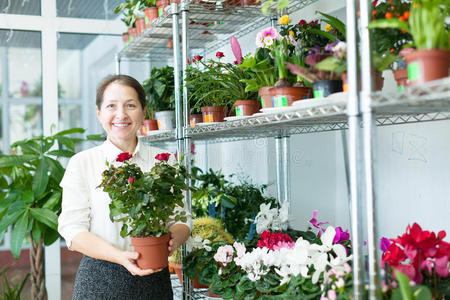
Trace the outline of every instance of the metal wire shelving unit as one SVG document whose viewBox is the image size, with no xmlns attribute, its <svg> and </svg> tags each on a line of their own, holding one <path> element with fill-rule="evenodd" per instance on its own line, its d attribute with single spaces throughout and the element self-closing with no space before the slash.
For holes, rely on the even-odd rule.
<svg viewBox="0 0 450 300">
<path fill-rule="evenodd" d="M 177 142 L 178 152 L 187 154 L 186 161 L 189 165 L 190 140 L 209 142 L 227 142 L 261 138 L 274 137 L 277 157 L 277 196 L 280 201 L 290 201 L 289 140 L 290 135 L 341 130 L 346 130 L 348 134 L 348 159 L 352 233 L 354 257 L 353 262 L 354 276 L 354 300 L 364 299 L 363 287 L 369 282 L 369 299 L 374 300 L 378 297 L 379 274 L 376 253 L 375 195 L 373 169 L 373 132 L 377 126 L 382 126 L 442 120 L 450 120 L 450 77 L 423 85 L 409 87 L 400 93 L 387 94 L 380 92 L 372 93 L 370 70 L 369 38 L 367 29 L 362 30 L 361 47 L 357 48 L 356 35 L 358 28 L 356 15 L 357 5 L 361 15 L 361 28 L 367 28 L 369 12 L 367 0 L 347 0 L 347 29 L 349 89 L 348 96 L 332 104 L 320 104 L 321 99 L 317 99 L 317 104 L 306 108 L 294 107 L 275 113 L 267 114 L 215 124 L 190 128 L 187 116 L 187 90 L 181 92 L 181 79 L 179 74 L 187 68 L 186 62 L 192 49 L 206 49 L 211 52 L 226 44 L 230 35 L 242 36 L 269 23 L 269 19 L 261 15 L 259 6 L 252 0 L 229 0 L 225 1 L 189 1 L 171 5 L 164 16 L 160 17 L 133 42 L 116 55 L 116 71 L 120 74 L 120 60 L 146 60 L 173 57 L 175 70 L 176 109 L 177 129 L 140 138 L 146 143 L 153 144 Z M 182 293 L 183 299 L 196 299 L 203 296 L 193 291 L 188 280 L 183 280 Z M 368 233 L 369 271 L 366 271 L 361 239 L 363 229 Z M 362 81 L 362 90 L 359 94 L 356 88 L 359 80 L 356 75 L 357 51 L 361 51 Z M 289 12 L 296 11 L 318 0 L 290 0 Z M 362 202 L 368 207 L 365 209 L 367 224 L 366 228 L 362 228 Z M 167 43 L 171 38 L 173 42 L 173 49 L 168 48 Z M 190 206 L 190 195 L 186 192 L 187 202 Z M 181 39 L 181 46 L 179 30 L 182 26 Z M 246 7 L 241 6 L 245 1 Z"/>
</svg>

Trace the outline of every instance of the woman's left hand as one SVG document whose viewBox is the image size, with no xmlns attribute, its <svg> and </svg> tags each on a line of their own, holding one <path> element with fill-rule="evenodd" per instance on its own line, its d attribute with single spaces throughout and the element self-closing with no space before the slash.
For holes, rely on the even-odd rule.
<svg viewBox="0 0 450 300">
<path fill-rule="evenodd" d="M 174 224 L 169 230 L 171 234 L 171 238 L 169 242 L 169 248 L 168 246 L 169 254 L 170 255 L 172 255 L 175 250 L 180 246 L 188 239 L 190 234 L 190 230 L 189 227 L 183 224 Z"/>
</svg>

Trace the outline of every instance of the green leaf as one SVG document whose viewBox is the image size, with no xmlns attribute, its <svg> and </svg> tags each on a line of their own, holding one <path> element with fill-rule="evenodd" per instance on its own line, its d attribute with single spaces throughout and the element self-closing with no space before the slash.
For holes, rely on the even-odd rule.
<svg viewBox="0 0 450 300">
<path fill-rule="evenodd" d="M 380 28 L 385 28 L 383 29 L 389 28 L 393 28 L 401 30 L 409 31 L 409 27 L 407 22 L 401 21 L 396 18 L 393 18 L 389 19 L 380 19 L 370 23 L 368 26 L 369 29 Z"/>
<path fill-rule="evenodd" d="M 52 244 L 60 237 L 58 231 L 52 229 L 48 227 L 46 227 L 43 232 L 44 241 L 44 245 L 47 246 Z"/>
<path fill-rule="evenodd" d="M 323 31 L 323 30 L 312 28 L 306 30 L 307 32 L 324 36 L 324 37 L 329 39 L 331 42 L 335 42 L 337 39 L 337 37 L 331 33 Z"/>
<path fill-rule="evenodd" d="M 61 131 L 55 134 L 55 136 L 61 136 L 69 134 L 78 133 L 84 133 L 85 131 L 85 129 L 81 128 L 72 128 L 70 129 Z"/>
<path fill-rule="evenodd" d="M 33 203 L 35 199 L 34 197 L 34 193 L 33 192 L 29 190 L 25 190 L 24 192 L 23 190 L 21 197 L 22 195 L 21 199 L 26 203 Z"/>
<path fill-rule="evenodd" d="M 56 191 L 51 194 L 51 195 L 47 200 L 43 206 L 43 208 L 53 209 L 55 206 L 61 202 L 61 191 Z"/>
<path fill-rule="evenodd" d="M 33 222 L 32 232 L 32 236 L 33 240 L 35 243 L 39 243 L 40 240 L 42 235 L 42 232 L 38 222 Z"/>
<path fill-rule="evenodd" d="M 5 215 L 1 218 L 0 225 L 0 232 L 3 232 L 7 230 L 10 225 L 17 221 L 18 218 L 23 214 L 27 207 L 24 203 L 16 202 L 16 205 L 10 207 L 6 215 Z"/>
<path fill-rule="evenodd" d="M 289 0 L 278 0 L 277 3 L 277 9 L 280 10 L 281 10 L 288 7 L 289 5 Z"/>
<path fill-rule="evenodd" d="M 10 243 L 11 251 L 15 259 L 19 258 L 24 238 L 25 238 L 26 230 L 28 226 L 28 211 L 25 211 L 20 217 L 17 223 L 14 225 L 11 236 L 11 241 Z"/>
<path fill-rule="evenodd" d="M 41 159 L 37 167 L 35 175 L 33 179 L 33 184 L 32 188 L 37 198 L 43 194 L 47 186 L 49 177 L 48 176 L 48 167 L 47 163 L 45 159 Z"/>
<path fill-rule="evenodd" d="M 5 177 L 4 176 L 0 176 L 0 189 L 6 189 L 8 187 L 8 183 Z"/>
<path fill-rule="evenodd" d="M 48 166 L 50 171 L 50 176 L 54 178 L 57 183 L 59 184 L 63 177 L 65 170 L 60 163 L 60 162 L 49 157 L 45 157 L 44 155 L 44 160 L 46 160 Z"/>
<path fill-rule="evenodd" d="M 413 297 L 412 290 L 409 284 L 410 281 L 408 277 L 399 271 L 398 270 L 394 270 L 395 273 L 397 278 L 402 296 L 404 300 L 413 300 Z"/>
<path fill-rule="evenodd" d="M 35 159 L 40 158 L 38 157 L 40 156 L 36 155 L 26 154 L 28 155 L 17 155 L 5 156 L 0 158 L 0 168 L 15 166 L 22 166 L 24 163 L 29 162 Z"/>
<path fill-rule="evenodd" d="M 46 225 L 55 230 L 57 230 L 58 217 L 57 217 L 56 213 L 51 210 L 47 208 L 31 208 L 30 211 L 31 211 L 31 215 L 38 221 Z"/>
<path fill-rule="evenodd" d="M 267 1 L 262 5 L 261 10 L 263 14 L 263 15 L 267 15 L 268 13 L 268 11 L 273 2 L 273 0 L 269 0 Z"/>
<path fill-rule="evenodd" d="M 105 136 L 102 134 L 93 134 L 91 135 L 87 135 L 86 138 L 87 140 L 94 141 L 103 141 L 105 140 Z"/>
<path fill-rule="evenodd" d="M 415 286 L 411 289 L 413 289 L 413 295 L 415 300 L 432 300 L 432 294 L 430 290 L 427 286 L 419 285 L 420 286 Z"/>
<path fill-rule="evenodd" d="M 72 139 L 68 137 L 62 136 L 55 136 L 55 137 L 58 141 L 69 149 L 73 151 L 74 151 L 74 143 Z"/>
<path fill-rule="evenodd" d="M 48 155 L 53 155 L 59 157 L 72 157 L 75 153 L 75 152 L 68 150 L 55 150 L 45 153 Z"/>
<path fill-rule="evenodd" d="M 318 12 L 323 16 L 327 18 L 327 19 L 323 20 L 326 22 L 334 28 L 344 35 L 344 38 L 346 35 L 346 28 L 344 23 L 338 19 L 330 15 L 326 14 L 322 12 Z"/>
</svg>

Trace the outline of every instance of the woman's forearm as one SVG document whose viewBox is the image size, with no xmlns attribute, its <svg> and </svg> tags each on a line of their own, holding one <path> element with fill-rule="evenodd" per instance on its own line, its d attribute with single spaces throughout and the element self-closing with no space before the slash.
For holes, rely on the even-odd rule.
<svg viewBox="0 0 450 300">
<path fill-rule="evenodd" d="M 93 258 L 104 260 L 115 263 L 121 263 L 117 260 L 120 256 L 121 250 L 118 249 L 104 240 L 92 233 L 88 232 L 81 232 L 75 236 L 72 240 L 71 249 Z"/>
<path fill-rule="evenodd" d="M 186 242 L 190 235 L 190 229 L 187 225 L 183 224 L 176 224 L 172 226 L 171 226 L 169 230 L 171 234 L 171 239 L 169 243 L 169 249 L 171 255 L 175 249 L 176 249 L 184 243 Z"/>
</svg>

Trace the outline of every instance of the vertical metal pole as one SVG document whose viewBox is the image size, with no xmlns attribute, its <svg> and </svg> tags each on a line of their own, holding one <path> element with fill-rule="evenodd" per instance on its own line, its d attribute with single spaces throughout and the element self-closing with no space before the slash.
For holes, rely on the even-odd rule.
<svg viewBox="0 0 450 300">
<path fill-rule="evenodd" d="M 361 132 L 360 128 L 361 118 L 359 103 L 357 68 L 357 45 L 356 0 L 347 0 L 347 69 L 349 85 L 347 112 L 349 128 L 349 145 L 348 149 L 349 157 L 350 198 L 351 218 L 352 245 L 353 253 L 353 276 L 354 300 L 362 300 L 364 296 L 363 292 L 364 284 L 364 269 L 362 245 L 362 229 L 361 206 L 362 202 L 361 179 L 363 172 L 361 169 L 362 164 L 361 153 Z"/>
<path fill-rule="evenodd" d="M 271 27 L 276 28 L 277 24 L 277 16 L 276 14 L 272 14 L 270 17 L 270 19 Z"/>
<path fill-rule="evenodd" d="M 283 182 L 282 163 L 283 165 L 282 156 L 282 152 L 281 147 L 282 149 L 281 142 L 281 136 L 277 136 L 276 138 L 275 136 L 275 140 L 276 154 L 275 152 L 276 158 L 276 173 L 277 199 L 278 203 L 281 204 L 283 200 L 283 190 L 282 188 Z"/>
<path fill-rule="evenodd" d="M 288 136 L 283 136 L 282 139 L 282 143 L 283 159 L 282 163 L 283 179 L 283 187 L 284 197 L 283 201 L 288 203 L 289 211 L 290 212 L 291 211 L 290 190 L 290 137 Z"/>
<path fill-rule="evenodd" d="M 119 75 L 120 73 L 120 57 L 116 52 L 115 57 L 115 69 L 116 75 Z"/>
<path fill-rule="evenodd" d="M 183 134 L 183 130 L 182 107 L 180 89 L 181 86 L 180 81 L 180 62 L 181 58 L 180 51 L 179 28 L 179 9 L 177 3 L 172 3 L 170 10 L 172 17 L 173 44 L 174 68 L 174 82 L 175 106 L 176 128 L 176 135 L 178 156 L 178 160 L 180 163 L 184 153 Z"/>
<path fill-rule="evenodd" d="M 189 112 L 188 93 L 185 81 L 187 74 L 187 70 L 188 66 L 187 62 L 189 50 L 188 24 L 189 22 L 188 18 L 189 8 L 188 2 L 182 1 L 180 5 L 181 6 L 182 28 L 182 63 L 181 61 L 182 69 L 182 107 L 184 120 L 183 133 L 185 154 L 185 158 L 184 162 L 188 172 L 188 174 L 191 174 L 191 139 L 187 135 L 187 130 L 190 126 L 189 117 Z M 188 279 L 184 272 L 182 272 L 182 280 L 183 286 L 182 299 L 189 299 L 192 295 L 192 281 Z M 185 202 L 188 207 L 190 213 L 192 212 L 191 193 L 189 189 L 185 194 Z M 183 245 L 181 253 L 182 259 L 187 253 L 187 248 Z M 189 178 L 187 183 L 190 188 L 191 185 L 191 181 Z"/>
<path fill-rule="evenodd" d="M 375 127 L 375 119 L 371 107 L 371 100 L 370 95 L 373 90 L 373 83 L 371 57 L 371 52 L 370 33 L 368 28 L 369 22 L 370 7 L 368 0 L 360 0 L 360 17 L 362 30 L 361 51 L 362 94 L 361 105 L 361 110 L 363 118 L 363 131 L 365 183 L 365 191 L 368 244 L 369 276 L 369 300 L 376 300 L 380 285 L 377 257 L 375 205 L 374 170 L 373 171 L 374 162 L 373 143 Z"/>
</svg>

